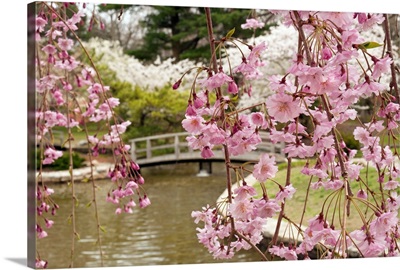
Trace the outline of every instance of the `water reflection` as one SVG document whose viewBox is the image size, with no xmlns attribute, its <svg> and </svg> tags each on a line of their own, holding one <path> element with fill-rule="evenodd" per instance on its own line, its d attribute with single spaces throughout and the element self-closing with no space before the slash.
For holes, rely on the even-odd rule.
<svg viewBox="0 0 400 270">
<path fill-rule="evenodd" d="M 98 189 L 97 193 L 98 199 L 100 222 L 106 229 L 106 233 L 102 237 L 104 266 L 163 265 L 168 264 L 217 263 L 203 246 L 198 243 L 195 230 L 196 226 L 191 217 L 191 211 L 200 209 L 208 203 L 212 202 L 223 192 L 225 183 L 223 174 L 218 174 L 218 165 L 214 165 L 213 177 L 201 178 L 195 176 L 196 166 L 192 172 L 187 165 L 177 165 L 166 169 L 143 169 L 142 173 L 146 180 L 145 187 L 152 203 L 150 207 L 143 209 L 136 208 L 132 214 L 114 215 L 115 207 L 105 201 L 110 184 L 107 180 L 97 181 Z M 38 241 L 38 249 L 42 257 L 49 261 L 49 268 L 66 268 L 69 264 L 71 244 L 71 227 L 68 222 L 68 218 L 71 213 L 70 188 L 62 183 L 54 186 L 57 193 L 53 197 L 61 207 L 54 219 L 55 225 L 48 230 L 49 236 Z M 74 267 L 100 267 L 100 255 L 96 245 L 97 237 L 96 223 L 92 206 L 88 208 L 86 204 L 90 201 L 92 192 L 90 183 L 76 183 L 76 193 L 80 202 L 77 208 L 76 225 L 81 238 L 76 242 Z M 258 256 L 252 252 L 240 253 L 230 262 L 259 260 Z"/>
</svg>

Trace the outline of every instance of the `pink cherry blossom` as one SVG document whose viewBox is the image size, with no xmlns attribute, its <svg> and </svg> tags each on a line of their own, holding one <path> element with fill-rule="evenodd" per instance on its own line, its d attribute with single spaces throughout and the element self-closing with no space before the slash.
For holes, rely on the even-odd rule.
<svg viewBox="0 0 400 270">
<path fill-rule="evenodd" d="M 137 183 L 135 181 L 131 180 L 132 181 L 128 181 L 125 187 L 126 189 L 129 188 L 138 189 L 139 187 Z"/>
<path fill-rule="evenodd" d="M 250 133 L 245 131 L 237 131 L 232 137 L 228 138 L 227 142 L 230 153 L 234 156 L 240 155 L 245 153 L 248 152 L 255 150 L 257 146 L 261 141 L 260 135 L 254 132 Z"/>
<path fill-rule="evenodd" d="M 37 259 L 36 258 L 35 267 L 39 269 L 43 269 L 47 268 L 48 262 L 43 260 Z"/>
<path fill-rule="evenodd" d="M 192 211 L 191 216 L 193 218 L 195 218 L 194 223 L 198 224 L 199 221 L 205 222 L 205 223 L 209 220 L 211 220 L 214 215 L 213 212 L 216 210 L 213 208 L 209 208 L 208 204 L 207 207 L 203 207 L 202 210 L 204 211 Z"/>
<path fill-rule="evenodd" d="M 328 227 L 329 224 L 324 220 L 324 217 L 321 212 L 320 214 L 315 216 L 308 221 L 308 225 L 309 224 L 305 231 L 305 238 L 308 239 L 314 239 L 316 238 L 312 238 L 315 236 L 316 232 L 320 231 L 327 227 Z M 314 244 L 310 245 L 313 246 L 313 245 Z"/>
<path fill-rule="evenodd" d="M 279 201 L 283 201 L 285 199 L 291 199 L 296 191 L 296 187 L 295 189 L 292 184 L 289 184 L 279 191 L 276 195 L 276 200 Z"/>
<path fill-rule="evenodd" d="M 293 144 L 289 144 L 284 148 L 283 152 L 289 155 L 287 156 L 290 157 L 298 157 L 300 158 L 311 157 L 315 154 L 315 150 L 317 150 L 312 146 L 305 145 L 304 143 L 299 144 L 297 143 L 291 143 Z"/>
<path fill-rule="evenodd" d="M 373 66 L 372 78 L 376 80 L 377 79 L 382 75 L 380 74 L 386 73 L 390 70 L 390 66 L 393 61 L 389 55 L 386 55 L 385 57 L 376 61 L 374 67 Z"/>
<path fill-rule="evenodd" d="M 218 127 L 216 123 L 210 123 L 206 125 L 201 129 L 203 136 L 204 134 L 204 143 L 208 142 L 214 145 L 223 144 L 226 142 L 226 137 L 228 136 L 227 132 Z"/>
<path fill-rule="evenodd" d="M 319 178 L 320 179 L 324 179 L 328 177 L 328 174 L 323 170 L 319 168 L 310 168 L 307 166 L 305 166 L 301 171 L 304 175 L 313 176 L 315 176 Z"/>
<path fill-rule="evenodd" d="M 200 116 L 188 116 L 182 121 L 182 125 L 184 129 L 190 133 L 195 134 L 199 134 L 205 125 L 204 124 L 205 120 Z"/>
<path fill-rule="evenodd" d="M 397 216 L 398 215 L 397 211 L 392 211 L 394 212 L 386 212 L 378 215 L 378 216 L 375 220 L 371 222 L 370 228 L 371 232 L 375 233 L 376 234 L 384 234 L 389 231 L 391 230 L 391 228 L 396 226 L 397 225 L 399 220 Z"/>
<path fill-rule="evenodd" d="M 312 189 L 316 190 L 324 186 L 322 185 L 324 184 L 322 180 L 320 179 L 317 180 L 319 181 L 313 182 L 311 183 L 310 186 Z"/>
<path fill-rule="evenodd" d="M 370 141 L 369 139 L 369 144 L 361 148 L 361 152 L 363 153 L 363 157 L 364 157 L 366 161 L 370 161 L 374 163 L 379 163 L 381 160 L 382 147 L 379 145 L 380 139 L 379 137 L 372 137 Z"/>
<path fill-rule="evenodd" d="M 51 228 L 53 226 L 54 222 L 55 221 L 51 220 L 45 219 L 46 226 L 47 228 Z"/>
<path fill-rule="evenodd" d="M 390 211 L 397 211 L 400 207 L 400 196 L 398 196 L 397 192 L 393 191 L 389 193 L 391 194 L 390 195 L 389 198 L 386 200 L 388 209 Z"/>
<path fill-rule="evenodd" d="M 76 61 L 74 57 L 70 56 L 67 61 L 63 60 L 56 61 L 55 66 L 57 68 L 62 69 L 60 70 L 65 70 L 69 72 L 70 72 L 78 67 L 80 63 L 79 61 Z"/>
<path fill-rule="evenodd" d="M 294 93 L 295 91 L 295 87 L 292 82 L 291 80 L 287 80 L 281 76 L 277 75 L 273 75 L 268 77 L 270 89 L 276 92 L 289 93 Z"/>
<path fill-rule="evenodd" d="M 296 137 L 296 136 L 291 133 L 283 131 L 278 131 L 274 129 L 270 131 L 272 132 L 271 133 L 270 138 L 271 142 L 276 143 L 280 142 L 291 143 L 291 144 L 295 143 Z"/>
<path fill-rule="evenodd" d="M 363 144 L 368 146 L 371 139 L 370 133 L 364 128 L 362 127 L 356 127 L 354 130 L 353 135 L 354 133 L 354 138 L 359 141 Z"/>
<path fill-rule="evenodd" d="M 144 195 L 143 198 L 139 198 L 139 204 L 140 208 L 144 208 L 148 207 L 151 203 L 150 200 L 147 195 Z"/>
<path fill-rule="evenodd" d="M 261 182 L 265 182 L 267 179 L 275 177 L 275 175 L 278 170 L 278 169 L 275 162 L 275 157 L 273 156 L 270 157 L 268 154 L 262 154 L 259 161 L 254 167 L 253 174 L 256 179 Z"/>
<path fill-rule="evenodd" d="M 40 32 L 44 31 L 44 27 L 46 26 L 47 22 L 48 21 L 43 18 L 39 16 L 37 16 L 36 19 L 36 31 Z"/>
<path fill-rule="evenodd" d="M 47 232 L 43 230 L 41 230 L 41 231 L 37 233 L 37 237 L 40 239 L 44 238 L 48 236 Z"/>
<path fill-rule="evenodd" d="M 255 196 L 257 193 L 254 187 L 248 185 L 244 183 L 243 185 L 239 187 L 234 190 L 234 194 L 236 194 L 235 200 L 242 200 L 252 196 Z"/>
<path fill-rule="evenodd" d="M 341 28 L 348 29 L 353 23 L 353 13 L 349 12 L 319 12 L 317 16 L 324 20 L 330 22 L 332 22 L 337 26 Z"/>
<path fill-rule="evenodd" d="M 270 218 L 272 217 L 280 211 L 281 211 L 281 207 L 276 200 L 272 199 L 266 200 L 263 198 L 258 199 L 254 200 L 254 206 L 256 210 L 256 215 L 262 218 Z"/>
<path fill-rule="evenodd" d="M 358 44 L 362 42 L 363 42 L 363 40 L 360 35 L 359 31 L 358 31 L 355 29 L 346 29 L 341 33 L 342 37 L 342 40 L 344 49 L 352 49 L 352 45 L 354 44 Z"/>
<path fill-rule="evenodd" d="M 238 219 L 247 220 L 251 218 L 253 208 L 253 204 L 249 201 L 251 200 L 243 199 L 241 200 L 235 199 L 233 203 L 229 205 L 229 211 L 231 212 L 232 216 Z"/>
<path fill-rule="evenodd" d="M 266 122 L 265 115 L 263 113 L 259 112 L 255 112 L 250 114 L 250 120 L 252 124 L 258 127 L 262 128 L 266 128 L 268 125 L 267 120 Z"/>
<path fill-rule="evenodd" d="M 54 161 L 63 155 L 63 152 L 61 151 L 59 151 L 49 147 L 44 151 L 45 159 L 43 160 L 43 164 L 50 164 L 54 162 Z"/>
<path fill-rule="evenodd" d="M 44 190 L 44 194 L 47 196 L 49 196 L 53 194 L 54 193 L 54 189 L 50 188 L 49 188 L 45 186 Z"/>
<path fill-rule="evenodd" d="M 314 243 L 318 243 L 319 242 L 331 247 L 335 247 L 339 241 L 339 238 L 341 234 L 341 231 L 339 230 L 333 230 L 332 228 L 328 227 L 326 228 L 324 228 L 315 232 L 312 238 L 312 240 Z"/>
<path fill-rule="evenodd" d="M 57 51 L 56 48 L 52 45 L 51 44 L 47 44 L 46 46 L 42 48 L 42 52 L 43 50 L 46 54 L 50 55 L 54 55 Z"/>
<path fill-rule="evenodd" d="M 66 51 L 71 50 L 71 49 L 73 45 L 73 40 L 66 38 L 67 39 L 62 38 L 58 38 L 58 45 L 62 50 Z"/>
<path fill-rule="evenodd" d="M 357 195 L 356 193 L 357 198 L 365 199 L 366 201 L 367 197 L 367 193 L 362 189 L 360 189 L 357 193 Z"/>
<path fill-rule="evenodd" d="M 278 256 L 287 260 L 297 260 L 297 257 L 296 250 L 297 249 L 284 246 L 274 246 L 268 249 L 268 251 L 272 254 Z"/>
<path fill-rule="evenodd" d="M 209 148 L 211 147 L 207 145 L 203 147 L 201 151 L 201 154 L 202 158 L 206 159 L 210 158 L 214 156 L 214 154 L 211 148 Z"/>
<path fill-rule="evenodd" d="M 301 107 L 300 99 L 293 99 L 293 97 L 282 93 L 277 93 L 279 94 L 274 94 L 268 98 L 267 97 L 266 104 L 269 115 L 273 117 L 277 121 L 282 122 L 286 122 L 299 116 L 303 111 Z"/>
<path fill-rule="evenodd" d="M 356 90 L 364 97 L 368 97 L 372 95 L 372 94 L 379 95 L 384 89 L 385 91 L 385 86 L 381 83 L 374 81 L 372 81 L 367 77 L 366 81 L 363 83 L 356 86 L 355 90 Z"/>
<path fill-rule="evenodd" d="M 322 184 L 326 190 L 337 190 L 341 188 L 344 184 L 344 182 L 342 180 L 335 178 L 329 180 Z"/>
<path fill-rule="evenodd" d="M 357 249 L 361 251 L 361 254 L 365 257 L 376 257 L 382 254 L 384 251 L 386 247 L 386 243 L 385 238 L 383 235 L 371 235 L 369 232 L 368 234 L 361 230 L 355 230 L 349 234 L 350 236 L 355 242 L 357 246 Z"/>
<path fill-rule="evenodd" d="M 382 14 L 373 14 L 369 13 L 366 15 L 362 15 L 362 17 L 360 21 L 359 19 L 360 25 L 357 27 L 364 31 L 370 29 L 375 25 L 377 24 L 381 24 L 384 20 L 384 18 Z"/>
<path fill-rule="evenodd" d="M 332 51 L 327 47 L 326 47 L 322 49 L 321 54 L 322 59 L 327 60 L 329 60 L 332 56 Z"/>
<path fill-rule="evenodd" d="M 233 69 L 233 72 L 238 73 L 242 73 L 245 77 L 245 78 L 249 80 L 253 80 L 261 78 L 263 75 L 263 73 L 253 64 L 255 63 L 249 63 L 245 58 L 243 62 Z M 251 86 L 248 90 L 248 94 L 251 95 Z"/>
<path fill-rule="evenodd" d="M 231 94 L 237 94 L 238 92 L 238 88 L 237 84 L 233 81 L 229 82 L 228 83 L 228 92 Z"/>
<path fill-rule="evenodd" d="M 262 54 L 267 48 L 267 47 L 264 41 L 263 41 L 252 48 L 247 60 L 249 63 L 250 64 L 255 66 L 256 67 L 263 66 L 264 64 L 262 61 Z"/>
<path fill-rule="evenodd" d="M 214 75 L 201 82 L 202 87 L 203 87 L 211 91 L 212 90 L 216 88 L 218 88 L 227 83 L 233 82 L 233 79 L 229 76 L 222 72 L 219 72 Z"/>
<path fill-rule="evenodd" d="M 383 188 L 385 190 L 394 190 L 398 188 L 399 186 L 400 188 L 400 183 L 398 181 L 394 180 L 391 180 L 386 183 L 385 184 Z"/>
<path fill-rule="evenodd" d="M 246 19 L 246 23 L 241 25 L 242 29 L 252 29 L 263 28 L 265 24 L 264 23 L 257 20 L 258 19 L 251 18 L 250 19 Z"/>
</svg>

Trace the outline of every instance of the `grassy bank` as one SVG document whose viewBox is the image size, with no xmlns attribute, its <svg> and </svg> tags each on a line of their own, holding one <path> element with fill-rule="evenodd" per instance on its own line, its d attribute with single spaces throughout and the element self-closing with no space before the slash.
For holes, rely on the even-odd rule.
<svg viewBox="0 0 400 270">
<path fill-rule="evenodd" d="M 308 226 L 308 220 L 317 215 L 323 210 L 324 216 L 328 217 L 328 222 L 335 225 L 335 228 L 339 228 L 340 220 L 343 215 L 343 205 L 344 191 L 338 192 L 321 188 L 317 189 L 313 189 L 309 188 L 310 183 L 318 181 L 318 179 L 303 175 L 301 171 L 306 161 L 296 161 L 292 163 L 291 178 L 292 185 L 296 188 L 296 192 L 291 200 L 288 200 L 285 206 L 285 214 L 295 223 L 300 224 L 304 212 L 302 224 Z M 374 217 L 373 211 L 365 206 L 361 201 L 353 200 L 350 209 L 350 216 L 346 217 L 347 220 L 346 225 L 350 230 L 360 228 L 363 224 L 360 215 L 365 216 L 367 220 Z M 377 182 L 378 176 L 377 172 L 372 168 L 361 169 L 360 178 L 367 183 L 371 190 L 377 192 L 376 198 L 380 199 L 379 183 Z M 285 185 L 287 170 L 287 164 L 279 164 L 279 170 L 274 180 L 283 186 Z M 271 181 L 267 180 L 265 184 L 269 197 L 272 199 L 279 190 L 278 186 Z M 356 194 L 360 188 L 360 182 L 353 180 L 350 184 L 352 192 Z M 261 188 L 257 183 L 255 186 L 259 194 L 262 194 Z M 368 199 L 371 203 L 376 204 L 370 194 Z"/>
</svg>

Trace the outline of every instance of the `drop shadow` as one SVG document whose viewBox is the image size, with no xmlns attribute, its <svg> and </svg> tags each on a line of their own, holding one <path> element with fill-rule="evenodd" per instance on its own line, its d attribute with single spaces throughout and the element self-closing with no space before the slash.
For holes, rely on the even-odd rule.
<svg viewBox="0 0 400 270">
<path fill-rule="evenodd" d="M 18 264 L 23 266 L 27 266 L 27 258 L 5 258 L 5 259 Z"/>
</svg>

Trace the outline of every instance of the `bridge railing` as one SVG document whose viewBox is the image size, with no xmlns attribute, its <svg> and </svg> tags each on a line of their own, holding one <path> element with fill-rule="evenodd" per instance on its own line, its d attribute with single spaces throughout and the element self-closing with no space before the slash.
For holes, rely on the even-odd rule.
<svg viewBox="0 0 400 270">
<path fill-rule="evenodd" d="M 193 151 L 188 145 L 185 139 L 190 133 L 184 132 L 180 133 L 166 134 L 161 135 L 157 135 L 134 139 L 130 140 L 131 144 L 131 156 L 133 160 L 142 159 L 149 159 L 155 156 L 166 154 L 175 154 L 176 157 L 178 157 L 181 151 L 187 152 L 191 152 Z"/>
<path fill-rule="evenodd" d="M 150 136 L 141 138 L 132 139 L 130 140 L 131 146 L 131 156 L 133 160 L 147 160 L 157 156 L 165 155 L 169 154 L 175 156 L 175 159 L 179 159 L 179 155 L 182 153 L 192 153 L 193 149 L 189 147 L 186 138 L 190 134 L 186 132 L 182 132 L 180 133 L 166 134 Z M 269 138 L 269 134 L 266 132 L 259 132 L 262 141 L 257 147 L 257 152 L 265 152 L 273 154 L 279 154 L 283 156 L 284 143 L 272 143 Z"/>
<path fill-rule="evenodd" d="M 267 132 L 259 132 L 260 138 L 261 136 L 262 142 L 258 145 L 257 146 L 257 151 L 267 152 L 268 153 L 275 154 L 279 154 L 283 156 L 285 156 L 284 152 L 283 152 L 285 145 L 285 143 L 284 142 L 272 143 L 270 140 L 269 133 Z"/>
</svg>

